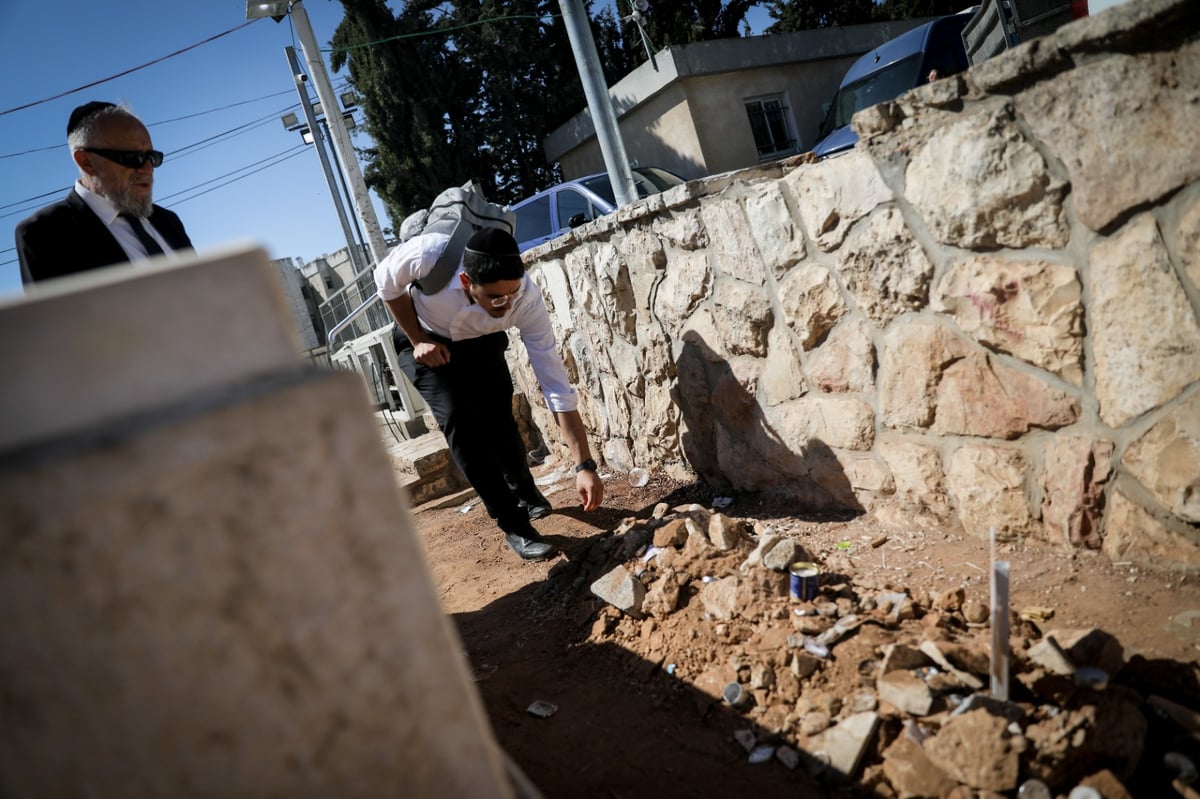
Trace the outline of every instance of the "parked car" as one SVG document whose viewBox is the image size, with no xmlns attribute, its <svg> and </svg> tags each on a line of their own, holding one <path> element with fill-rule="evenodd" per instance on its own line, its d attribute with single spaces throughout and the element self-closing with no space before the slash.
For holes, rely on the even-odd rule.
<svg viewBox="0 0 1200 799">
<path fill-rule="evenodd" d="M 616 210 L 617 205 L 613 189 L 607 173 L 600 173 L 555 185 L 513 205 L 511 209 L 516 215 L 516 238 L 522 252 L 563 234 L 570 229 Z M 633 168 L 632 173 L 638 197 L 646 197 L 685 182 L 682 178 L 666 170 L 650 167 Z"/>
<path fill-rule="evenodd" d="M 849 150 L 857 141 L 857 135 L 850 129 L 850 120 L 854 113 L 876 104 L 892 100 L 907 91 L 928 82 L 931 71 L 936 69 L 940 78 L 966 70 L 968 61 L 961 34 L 975 8 L 966 11 L 933 20 L 888 41 L 859 58 L 846 73 L 830 106 L 818 134 L 819 140 L 812 150 L 816 156 L 825 157 Z"/>
</svg>

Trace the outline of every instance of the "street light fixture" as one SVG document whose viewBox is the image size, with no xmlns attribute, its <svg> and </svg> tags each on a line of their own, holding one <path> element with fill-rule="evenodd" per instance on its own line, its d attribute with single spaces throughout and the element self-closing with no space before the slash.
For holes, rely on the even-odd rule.
<svg viewBox="0 0 1200 799">
<path fill-rule="evenodd" d="M 338 104 L 306 12 L 300 0 L 247 0 L 246 15 L 248 19 L 257 19 L 270 16 L 278 21 L 290 15 L 294 24 L 294 30 L 308 66 L 308 73 L 323 104 L 333 108 Z M 341 116 L 334 114 L 328 124 L 334 150 L 350 190 L 354 207 L 366 233 L 372 256 L 377 263 L 386 256 L 388 251 L 346 126 Z M 293 68 L 293 77 L 300 70 Z"/>
</svg>

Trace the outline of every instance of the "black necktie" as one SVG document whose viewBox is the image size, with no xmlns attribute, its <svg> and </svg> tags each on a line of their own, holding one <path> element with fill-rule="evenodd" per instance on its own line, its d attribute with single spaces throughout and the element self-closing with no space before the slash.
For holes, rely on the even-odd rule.
<svg viewBox="0 0 1200 799">
<path fill-rule="evenodd" d="M 139 241 L 145 250 L 147 256 L 151 256 L 163 254 L 163 249 L 158 243 L 147 231 L 143 225 L 141 219 L 133 214 L 121 213 L 120 217 L 128 221 Z"/>
</svg>

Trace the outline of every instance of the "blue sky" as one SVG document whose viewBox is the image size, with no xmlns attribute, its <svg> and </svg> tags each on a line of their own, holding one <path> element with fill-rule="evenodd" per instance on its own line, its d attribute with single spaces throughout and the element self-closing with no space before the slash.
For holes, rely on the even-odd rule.
<svg viewBox="0 0 1200 799">
<path fill-rule="evenodd" d="M 74 106 L 96 99 L 128 104 L 148 126 L 156 148 L 167 156 L 156 172 L 154 200 L 180 214 L 198 251 L 250 240 L 264 247 L 272 258 L 293 257 L 308 260 L 344 247 L 345 240 L 315 151 L 281 123 L 279 117 L 300 107 L 283 48 L 291 44 L 303 58 L 289 17 L 279 24 L 268 18 L 245 24 L 245 0 L 199 0 L 195 2 L 165 2 L 157 0 L 0 0 L 0 159 L 0 297 L 22 291 L 12 232 L 18 222 L 37 208 L 64 197 L 78 174 L 65 145 L 65 122 Z M 338 0 L 303 0 L 319 45 L 324 51 L 344 13 Z M 335 90 L 347 85 L 345 75 L 331 74 Z M 380 226 L 392 226 L 376 198 Z M 354 142 L 363 148 L 371 142 L 360 134 Z M 329 52 L 321 53 L 328 68 Z"/>
</svg>

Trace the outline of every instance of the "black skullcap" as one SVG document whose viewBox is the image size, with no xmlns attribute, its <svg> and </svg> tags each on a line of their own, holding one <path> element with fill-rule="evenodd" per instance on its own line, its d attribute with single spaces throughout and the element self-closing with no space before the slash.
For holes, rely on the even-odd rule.
<svg viewBox="0 0 1200 799">
<path fill-rule="evenodd" d="M 516 259 L 519 263 L 521 259 L 518 244 L 510 233 L 500 228 L 483 228 L 472 235 L 466 246 L 466 252 L 487 256 L 500 260 Z"/>
<path fill-rule="evenodd" d="M 107 108 L 115 107 L 115 103 L 104 101 L 91 101 L 74 109 L 69 118 L 67 126 L 67 135 L 70 136 L 77 128 L 81 126 L 86 119 L 95 113 Z"/>
</svg>

